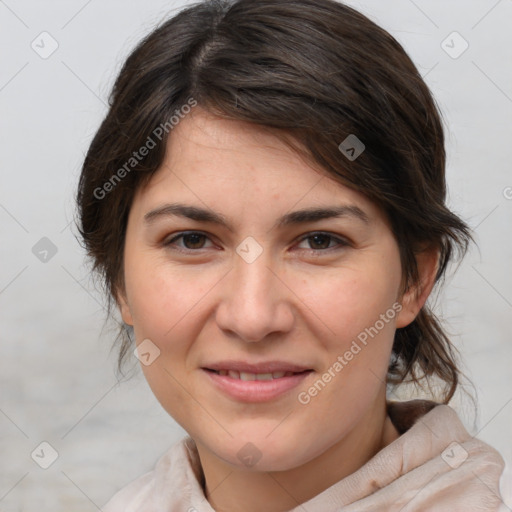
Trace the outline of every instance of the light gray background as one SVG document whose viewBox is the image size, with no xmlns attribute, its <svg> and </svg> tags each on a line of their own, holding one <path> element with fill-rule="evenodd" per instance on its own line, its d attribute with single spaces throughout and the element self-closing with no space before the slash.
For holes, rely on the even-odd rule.
<svg viewBox="0 0 512 512">
<path fill-rule="evenodd" d="M 0 105 L 1 147 L 0 234 L 0 338 L 0 511 L 96 511 L 119 488 L 152 467 L 157 457 L 185 433 L 160 407 L 139 372 L 132 380 L 118 385 L 114 370 L 115 353 L 109 353 L 113 333 L 103 329 L 102 299 L 93 287 L 83 253 L 73 236 L 74 192 L 83 155 L 106 110 L 107 95 L 123 59 L 144 34 L 185 2 L 160 1 L 0 0 Z M 472 250 L 454 278 L 448 279 L 439 310 L 443 313 L 453 340 L 465 357 L 466 369 L 478 390 L 479 414 L 475 421 L 468 406 L 459 408 L 470 430 L 499 450 L 512 463 L 512 342 L 510 332 L 512 321 L 512 187 L 512 126 L 512 0 L 392 0 L 349 1 L 393 34 L 405 46 L 436 96 L 446 121 L 450 205 L 475 228 L 480 250 Z M 56 449 L 60 457 L 46 470 L 40 468 L 29 455 L 44 440 Z M 469 48 L 457 58 L 450 57 L 440 44 L 455 30 L 469 43 Z M 48 237 L 58 250 L 46 263 L 39 260 L 31 250 L 42 237 Z M 32 41 L 48 50 L 51 41 L 38 35 L 46 30 L 60 46 L 45 60 L 31 48 Z M 452 54 L 462 48 L 463 41 L 453 36 L 445 42 Z"/>
</svg>

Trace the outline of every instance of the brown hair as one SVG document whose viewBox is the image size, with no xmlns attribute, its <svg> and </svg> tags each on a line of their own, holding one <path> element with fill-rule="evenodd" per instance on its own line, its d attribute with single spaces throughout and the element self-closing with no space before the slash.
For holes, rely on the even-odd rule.
<svg viewBox="0 0 512 512">
<path fill-rule="evenodd" d="M 457 248 L 463 255 L 472 237 L 466 224 L 446 207 L 444 134 L 439 112 L 430 91 L 400 44 L 388 33 L 357 11 L 333 0 L 215 0 L 192 4 L 158 27 L 140 43 L 125 62 L 112 90 L 109 111 L 92 141 L 83 165 L 77 196 L 80 234 L 114 305 L 116 292 L 123 289 L 123 247 L 128 213 L 136 190 L 147 182 L 163 161 L 166 139 L 156 137 L 165 126 L 172 136 L 170 118 L 183 116 L 183 105 L 194 103 L 224 118 L 248 121 L 275 131 L 341 183 L 365 194 L 387 213 L 401 253 L 404 290 L 419 279 L 415 255 L 426 246 L 438 247 L 440 255 L 436 281 L 440 281 Z M 453 349 L 437 318 L 426 304 L 411 324 L 396 331 L 388 377 L 390 383 L 430 381 L 433 376 L 444 382 L 443 401 L 449 402 L 460 380 Z M 365 150 L 357 159 L 348 159 L 337 146 L 352 133 L 365 144 Z M 119 359 L 119 370 L 132 341 L 123 327 Z M 153 144 L 143 159 L 133 152 L 148 144 L 150 137 Z"/>
</svg>

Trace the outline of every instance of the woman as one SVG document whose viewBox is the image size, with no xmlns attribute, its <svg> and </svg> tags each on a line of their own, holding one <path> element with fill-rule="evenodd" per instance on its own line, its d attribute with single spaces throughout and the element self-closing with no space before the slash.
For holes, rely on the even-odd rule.
<svg viewBox="0 0 512 512">
<path fill-rule="evenodd" d="M 459 374 L 450 342 L 425 302 L 458 248 L 463 254 L 471 238 L 467 225 L 445 206 L 445 156 L 442 123 L 430 92 L 401 46 L 386 32 L 348 6 L 329 0 L 243 0 L 204 2 L 188 7 L 150 34 L 128 58 L 114 86 L 109 111 L 87 153 L 78 190 L 81 235 L 124 321 L 119 364 L 134 349 L 148 382 L 163 407 L 190 435 L 160 458 L 155 468 L 114 495 L 104 511 L 274 511 L 497 510 L 504 507 L 499 487 L 504 461 L 494 449 L 469 435 L 448 403 L 457 389 Z M 441 390 L 431 400 L 393 401 L 392 387 L 407 381 Z"/>
</svg>

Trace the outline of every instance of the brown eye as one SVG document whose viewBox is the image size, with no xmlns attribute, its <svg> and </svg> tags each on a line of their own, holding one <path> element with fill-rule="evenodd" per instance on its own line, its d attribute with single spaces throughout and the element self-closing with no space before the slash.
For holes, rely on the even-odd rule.
<svg viewBox="0 0 512 512">
<path fill-rule="evenodd" d="M 303 237 L 299 244 L 299 248 L 317 251 L 320 251 L 329 249 L 342 248 L 350 244 L 340 238 L 332 235 L 328 233 L 314 233 L 307 236 Z"/>
<path fill-rule="evenodd" d="M 212 246 L 211 242 L 208 236 L 202 233 L 198 232 L 190 232 L 186 233 L 180 233 L 164 243 L 164 246 L 175 249 L 185 251 L 190 251 L 203 249 L 208 248 Z M 206 245 L 209 241 L 210 245 Z"/>
<path fill-rule="evenodd" d="M 328 248 L 332 239 L 330 236 L 322 234 L 319 234 L 309 237 L 309 242 L 310 248 L 315 249 L 324 249 Z"/>
<path fill-rule="evenodd" d="M 182 236 L 185 247 L 189 249 L 196 249 L 203 248 L 206 239 L 205 235 L 197 233 L 187 234 Z"/>
</svg>

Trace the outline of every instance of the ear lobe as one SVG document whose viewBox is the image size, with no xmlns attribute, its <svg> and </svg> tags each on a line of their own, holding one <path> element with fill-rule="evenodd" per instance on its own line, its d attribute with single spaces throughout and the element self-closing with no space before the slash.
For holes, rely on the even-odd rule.
<svg viewBox="0 0 512 512">
<path fill-rule="evenodd" d="M 128 325 L 133 326 L 133 320 L 131 310 L 124 292 L 118 292 L 116 295 L 116 301 L 118 305 L 123 321 Z"/>
<path fill-rule="evenodd" d="M 397 317 L 396 326 L 398 328 L 405 327 L 414 321 L 416 317 L 425 303 L 434 286 L 438 269 L 439 259 L 439 251 L 436 249 L 426 249 L 421 252 L 416 254 L 416 259 L 418 267 L 419 282 L 410 286 L 408 290 L 403 295 L 401 301 L 402 309 Z"/>
</svg>

